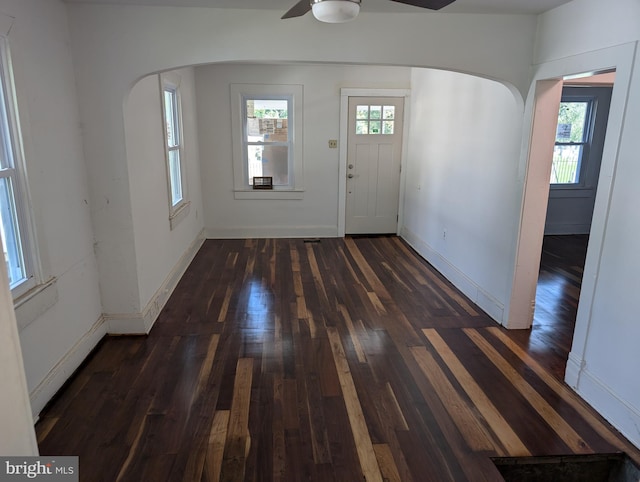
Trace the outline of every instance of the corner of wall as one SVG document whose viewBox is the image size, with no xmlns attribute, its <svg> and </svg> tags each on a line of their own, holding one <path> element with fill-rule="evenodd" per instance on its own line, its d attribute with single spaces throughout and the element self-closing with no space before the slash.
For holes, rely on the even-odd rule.
<svg viewBox="0 0 640 482">
<path fill-rule="evenodd" d="M 408 228 L 404 227 L 401 230 L 401 236 L 427 261 L 458 289 L 489 316 L 495 321 L 500 324 L 504 324 L 504 305 L 484 290 L 476 283 L 468 277 Z"/>
<path fill-rule="evenodd" d="M 148 302 L 143 310 L 139 313 L 105 314 L 104 317 L 106 321 L 108 334 L 127 335 L 145 335 L 149 333 L 163 308 L 189 265 L 202 245 L 205 239 L 205 233 L 203 228 L 181 257 L 161 285 Z"/>
</svg>

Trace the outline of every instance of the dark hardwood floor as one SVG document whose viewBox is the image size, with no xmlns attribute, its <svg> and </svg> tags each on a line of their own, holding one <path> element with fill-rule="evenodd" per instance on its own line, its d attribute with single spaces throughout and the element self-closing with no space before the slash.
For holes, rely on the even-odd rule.
<svg viewBox="0 0 640 482">
<path fill-rule="evenodd" d="M 582 278 L 588 242 L 588 235 L 548 235 L 544 238 L 536 297 L 533 325 L 531 330 L 511 333 L 512 338 L 524 347 L 559 380 L 564 380 L 566 364 L 571 347 L 575 325 Z"/>
<path fill-rule="evenodd" d="M 563 383 L 554 368 L 563 363 L 570 341 L 561 336 L 549 345 L 545 329 L 514 333 L 501 329 L 396 237 L 325 239 L 313 244 L 298 240 L 207 240 L 147 337 L 108 337 L 104 341 L 42 415 L 37 430 L 42 455 L 79 455 L 81 480 L 88 481 L 412 481 L 502 481 L 490 457 L 627 451 L 639 461 L 638 453 Z M 573 302 L 570 295 L 556 309 Z"/>
</svg>

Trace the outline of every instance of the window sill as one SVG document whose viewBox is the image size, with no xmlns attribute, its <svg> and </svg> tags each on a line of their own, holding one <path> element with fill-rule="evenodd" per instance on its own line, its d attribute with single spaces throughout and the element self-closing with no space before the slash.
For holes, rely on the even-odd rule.
<svg viewBox="0 0 640 482">
<path fill-rule="evenodd" d="M 177 227 L 180 222 L 188 216 L 190 209 L 190 201 L 186 201 L 181 204 L 170 214 L 169 218 L 170 226 L 170 231 Z"/>
<path fill-rule="evenodd" d="M 234 190 L 234 198 L 237 199 L 262 200 L 300 200 L 304 198 L 304 190 L 280 190 L 276 189 L 272 190 L 255 190 Z"/>
<path fill-rule="evenodd" d="M 44 313 L 58 301 L 58 295 L 56 283 L 57 279 L 54 277 L 43 283 L 36 286 L 24 294 L 14 300 L 14 306 L 19 330 L 22 330 Z"/>
</svg>

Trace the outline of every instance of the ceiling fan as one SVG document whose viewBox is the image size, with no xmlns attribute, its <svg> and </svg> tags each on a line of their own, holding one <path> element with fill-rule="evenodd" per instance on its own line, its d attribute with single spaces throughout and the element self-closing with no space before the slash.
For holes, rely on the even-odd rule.
<svg viewBox="0 0 640 482">
<path fill-rule="evenodd" d="M 323 22 L 332 23 L 340 23 L 352 20 L 358 15 L 360 7 L 361 0 L 300 0 L 280 18 L 284 19 L 303 16 L 311 10 L 315 18 Z M 390 0 L 396 2 L 433 10 L 438 10 L 454 2 L 456 0 Z"/>
</svg>

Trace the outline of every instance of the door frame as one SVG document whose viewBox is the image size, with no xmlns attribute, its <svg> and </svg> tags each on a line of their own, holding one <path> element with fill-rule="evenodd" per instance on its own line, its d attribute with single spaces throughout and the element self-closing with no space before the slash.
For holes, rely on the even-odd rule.
<svg viewBox="0 0 640 482">
<path fill-rule="evenodd" d="M 340 121 L 339 166 L 338 201 L 338 237 L 344 237 L 346 230 L 346 191 L 348 132 L 348 103 L 349 97 L 399 97 L 404 98 L 404 107 L 402 141 L 400 164 L 401 170 L 399 191 L 397 235 L 399 234 L 403 221 L 405 185 L 406 181 L 405 156 L 407 151 L 408 141 L 409 114 L 410 108 L 408 100 L 410 96 L 410 89 L 378 89 L 356 88 L 342 88 L 340 92 Z"/>
<path fill-rule="evenodd" d="M 609 214 L 610 202 L 615 181 L 619 147 L 630 86 L 635 55 L 635 42 L 603 49 L 557 60 L 538 65 L 529 94 L 530 100 L 525 108 L 525 123 L 523 132 L 529 131 L 531 135 L 523 149 L 525 163 L 521 165 L 524 185 L 522 207 L 513 270 L 514 275 L 509 303 L 505 311 L 509 313 L 505 326 L 511 329 L 530 328 L 533 317 L 533 304 L 539 268 L 534 261 L 541 253 L 549 185 L 547 168 L 550 172 L 551 158 L 536 162 L 536 151 L 543 148 L 534 137 L 536 130 L 545 128 L 539 122 L 546 117 L 557 122 L 557 110 L 540 116 L 536 111 L 540 95 L 555 89 L 559 106 L 563 77 L 583 73 L 616 69 L 616 75 L 613 90 L 594 209 L 572 346 L 565 374 L 565 383 L 577 390 L 585 364 L 585 355 L 590 329 L 593 303 L 598 283 L 598 275 L 603 263 L 602 254 Z M 542 138 L 540 142 L 553 144 L 555 126 L 547 135 L 547 139 Z"/>
</svg>

